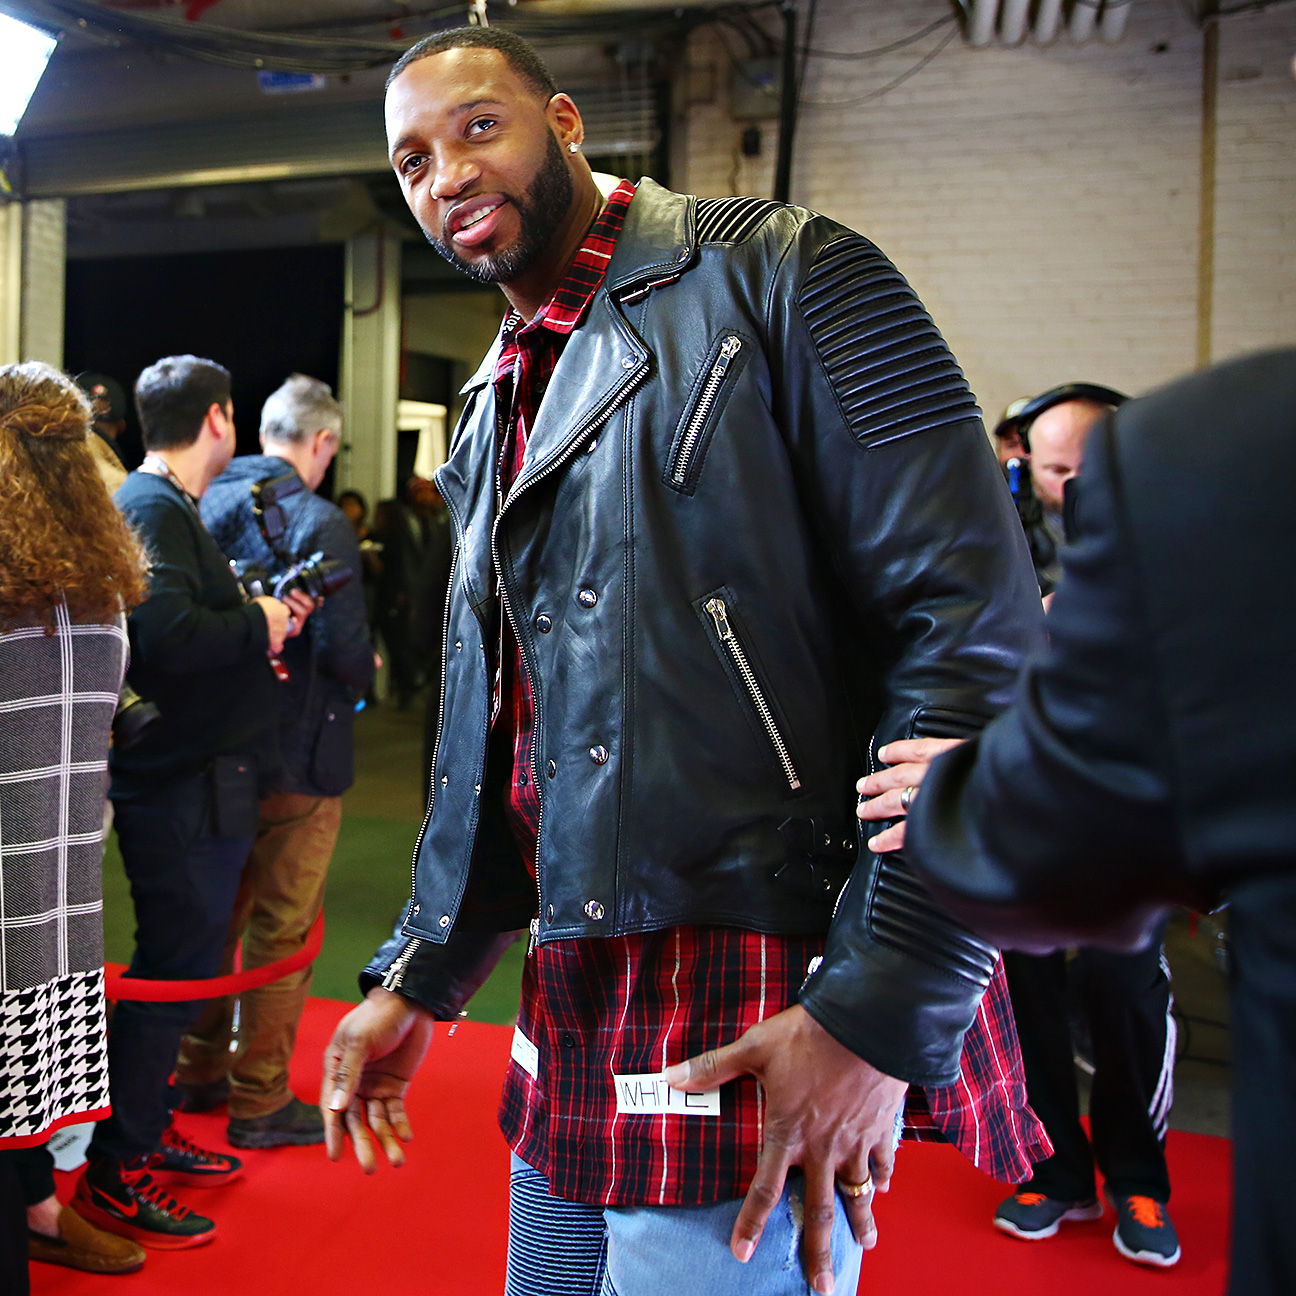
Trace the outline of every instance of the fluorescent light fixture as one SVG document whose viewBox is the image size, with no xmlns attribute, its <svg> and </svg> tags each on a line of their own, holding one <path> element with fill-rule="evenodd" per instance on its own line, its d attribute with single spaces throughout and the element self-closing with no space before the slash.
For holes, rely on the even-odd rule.
<svg viewBox="0 0 1296 1296">
<path fill-rule="evenodd" d="M 0 136 L 13 136 L 57 43 L 56 37 L 0 12 Z"/>
</svg>

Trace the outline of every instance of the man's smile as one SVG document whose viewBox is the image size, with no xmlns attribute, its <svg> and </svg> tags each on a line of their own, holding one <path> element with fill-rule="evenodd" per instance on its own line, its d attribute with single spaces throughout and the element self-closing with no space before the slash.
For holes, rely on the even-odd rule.
<svg viewBox="0 0 1296 1296">
<path fill-rule="evenodd" d="M 508 201 L 502 194 L 478 195 L 462 201 L 453 208 L 446 218 L 443 226 L 444 237 L 462 246 L 475 246 L 489 238 L 494 232 L 500 221 L 498 214 L 506 205 Z"/>
</svg>

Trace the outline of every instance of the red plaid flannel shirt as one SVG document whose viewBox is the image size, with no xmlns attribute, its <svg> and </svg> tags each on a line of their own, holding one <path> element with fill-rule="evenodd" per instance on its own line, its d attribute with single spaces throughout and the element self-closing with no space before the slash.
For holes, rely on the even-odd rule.
<svg viewBox="0 0 1296 1296">
<path fill-rule="evenodd" d="M 738 928 L 682 927 L 622 937 L 552 942 L 537 946 L 525 962 L 518 1032 L 500 1109 L 501 1128 L 516 1154 L 548 1176 L 555 1196 L 601 1204 L 700 1205 L 743 1195 L 753 1177 L 763 1133 L 763 1092 L 750 1076 L 722 1088 L 719 1117 L 618 1115 L 612 1075 L 656 1074 L 669 1064 L 733 1041 L 751 1026 L 794 1004 L 811 960 L 822 953 L 822 937 L 766 935 Z M 998 970 L 964 1048 L 962 1076 L 954 1087 L 913 1092 L 906 1110 L 906 1137 L 952 1140 L 977 1165 L 1007 1182 L 1020 1183 L 1051 1149 L 1027 1105 L 1020 1059 L 1003 972 Z M 581 322 L 601 283 L 635 189 L 623 181 L 610 197 L 553 297 L 528 323 L 511 311 L 502 324 L 503 346 L 493 375 L 498 409 L 509 411 L 498 456 L 501 500 L 523 467 L 528 434 L 567 338 Z M 513 758 L 506 814 L 534 875 L 541 801 L 533 780 L 534 708 L 532 686 L 507 617 L 503 617 L 495 696 L 495 722 L 511 725 Z"/>
</svg>

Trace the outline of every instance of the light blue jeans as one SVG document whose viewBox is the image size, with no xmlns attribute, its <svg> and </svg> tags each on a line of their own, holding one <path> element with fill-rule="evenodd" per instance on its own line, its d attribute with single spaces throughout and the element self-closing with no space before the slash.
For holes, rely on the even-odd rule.
<svg viewBox="0 0 1296 1296">
<path fill-rule="evenodd" d="M 546 1177 L 514 1155 L 510 1179 L 510 1228 L 506 1296 L 805 1296 L 812 1291 L 802 1270 L 800 1252 L 803 1181 L 799 1171 L 793 1171 L 751 1260 L 740 1265 L 729 1250 L 729 1239 L 743 1199 L 695 1207 L 599 1207 L 553 1198 Z M 862 1256 L 839 1197 L 832 1236 L 836 1296 L 856 1295 Z"/>
</svg>

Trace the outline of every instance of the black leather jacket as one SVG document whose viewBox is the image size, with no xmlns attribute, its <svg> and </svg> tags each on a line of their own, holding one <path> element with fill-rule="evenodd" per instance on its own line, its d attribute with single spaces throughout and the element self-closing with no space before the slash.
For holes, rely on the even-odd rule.
<svg viewBox="0 0 1296 1296">
<path fill-rule="evenodd" d="M 853 783 L 873 762 L 874 745 L 909 735 L 970 733 L 1008 702 L 1020 661 L 1040 637 L 1039 596 L 1020 527 L 964 378 L 908 284 L 868 240 L 805 210 L 749 199 L 697 201 L 641 182 L 602 287 L 562 354 L 529 438 L 525 465 L 496 516 L 494 350 L 465 389 L 467 406 L 438 479 L 457 537 L 448 609 L 444 708 L 429 811 L 416 853 L 414 895 L 400 930 L 365 971 L 362 987 L 382 982 L 449 1018 L 488 972 L 507 929 L 531 923 L 536 941 L 604 937 L 687 924 L 728 924 L 771 933 L 830 933 L 824 960 L 802 989 L 802 1004 L 840 1040 L 883 1071 L 919 1084 L 949 1084 L 997 952 L 934 909 L 899 858 L 861 855 Z M 537 885 L 531 882 L 502 818 L 504 761 L 485 759 L 500 601 L 517 632 L 538 711 L 534 774 L 542 796 Z"/>
</svg>

